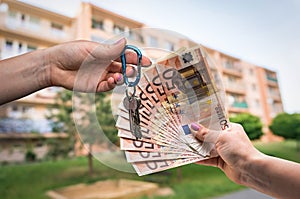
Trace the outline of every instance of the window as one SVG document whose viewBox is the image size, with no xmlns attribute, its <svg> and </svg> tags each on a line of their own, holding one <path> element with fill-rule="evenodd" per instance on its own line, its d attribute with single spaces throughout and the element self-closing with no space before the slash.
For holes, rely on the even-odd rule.
<svg viewBox="0 0 300 199">
<path fill-rule="evenodd" d="M 54 30 L 61 31 L 63 30 L 63 25 L 55 23 L 52 22 L 51 24 L 51 28 Z"/>
<path fill-rule="evenodd" d="M 231 83 L 236 83 L 237 82 L 237 78 L 233 76 L 228 76 L 228 81 Z"/>
<path fill-rule="evenodd" d="M 158 39 L 156 37 L 150 36 L 149 37 L 149 45 L 152 47 L 158 47 Z"/>
<path fill-rule="evenodd" d="M 92 21 L 92 28 L 95 29 L 99 29 L 104 30 L 104 25 L 102 20 L 98 20 L 93 18 Z"/>
<path fill-rule="evenodd" d="M 19 43 L 18 46 L 18 52 L 21 53 L 22 51 L 22 47 L 23 47 L 22 43 Z"/>
<path fill-rule="evenodd" d="M 137 41 L 140 41 L 138 42 L 144 43 L 144 39 L 142 35 L 137 33 L 136 36 L 137 37 Z"/>
<path fill-rule="evenodd" d="M 21 22 L 25 22 L 26 17 L 25 14 L 21 14 Z"/>
<path fill-rule="evenodd" d="M 252 90 L 255 91 L 256 91 L 256 87 L 257 88 L 255 84 L 252 84 Z"/>
<path fill-rule="evenodd" d="M 11 51 L 13 48 L 13 41 L 9 40 L 6 40 L 5 45 L 5 49 L 9 51 Z"/>
<path fill-rule="evenodd" d="M 28 112 L 29 108 L 30 107 L 23 106 L 22 109 L 22 113 L 24 113 Z"/>
<path fill-rule="evenodd" d="M 170 51 L 174 51 L 174 44 L 170 42 L 167 41 L 165 44 L 165 48 Z"/>
<path fill-rule="evenodd" d="M 29 22 L 35 24 L 39 24 L 40 21 L 39 18 L 34 16 L 30 16 L 29 18 Z"/>
<path fill-rule="evenodd" d="M 224 68 L 231 69 L 235 68 L 233 66 L 233 61 L 231 60 L 226 60 L 224 63 Z"/>
<path fill-rule="evenodd" d="M 253 75 L 254 73 L 253 69 L 251 67 L 249 70 L 250 75 Z"/>
<path fill-rule="evenodd" d="M 28 52 L 33 51 L 37 49 L 37 47 L 30 45 L 29 46 L 28 44 L 27 49 Z"/>
<path fill-rule="evenodd" d="M 16 18 L 17 14 L 17 12 L 13 11 L 9 11 L 9 17 L 14 18 Z"/>
<path fill-rule="evenodd" d="M 124 32 L 124 28 L 120 26 L 115 24 L 113 28 L 113 32 L 116 34 L 118 34 L 122 32 Z"/>
<path fill-rule="evenodd" d="M 256 99 L 255 102 L 255 106 L 258 108 L 260 108 L 260 100 Z"/>
<path fill-rule="evenodd" d="M 17 105 L 13 105 L 12 107 L 12 111 L 18 111 L 18 106 Z"/>
</svg>

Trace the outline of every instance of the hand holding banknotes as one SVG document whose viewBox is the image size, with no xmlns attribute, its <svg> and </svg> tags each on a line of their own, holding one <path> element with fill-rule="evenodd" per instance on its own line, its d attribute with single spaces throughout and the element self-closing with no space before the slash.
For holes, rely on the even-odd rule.
<svg viewBox="0 0 300 199">
<path fill-rule="evenodd" d="M 1 81 L 0 88 L 2 94 L 0 100 L 0 105 L 13 100 L 17 99 L 44 88 L 52 86 L 59 86 L 71 90 L 86 92 L 103 92 L 113 89 L 115 85 L 123 83 L 122 70 L 120 56 L 126 44 L 126 40 L 124 38 L 111 45 L 88 41 L 73 41 L 61 44 L 45 49 L 41 49 L 0 61 L 0 77 Z M 132 52 L 126 51 L 127 64 L 136 64 L 137 60 L 136 54 Z M 143 56 L 141 63 L 142 67 L 151 65 L 151 61 L 147 58 Z M 134 70 L 129 66 L 127 71 L 128 75 L 134 75 Z"/>
<path fill-rule="evenodd" d="M 216 150 L 219 155 L 220 156 L 200 161 L 197 163 L 199 164 L 218 167 L 227 175 L 227 177 L 236 183 L 252 188 L 276 198 L 299 198 L 300 192 L 300 164 L 263 154 L 254 147 L 247 136 L 242 126 L 238 124 L 232 123 L 230 129 L 225 132 L 219 133 L 215 143 Z M 200 140 L 206 140 L 210 133 L 214 134 L 214 132 L 209 130 L 201 125 L 193 123 L 191 129 L 194 135 Z"/>
</svg>

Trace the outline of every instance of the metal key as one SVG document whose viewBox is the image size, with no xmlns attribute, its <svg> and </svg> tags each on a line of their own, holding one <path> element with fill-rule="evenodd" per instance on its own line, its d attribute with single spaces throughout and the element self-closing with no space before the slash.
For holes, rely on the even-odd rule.
<svg viewBox="0 0 300 199">
<path fill-rule="evenodd" d="M 133 135 L 138 139 L 140 139 L 142 136 L 139 125 L 140 123 L 139 113 L 138 109 L 139 109 L 141 103 L 140 99 L 134 96 L 128 96 L 124 98 L 123 103 L 124 107 L 128 110 L 129 114 L 129 117 L 130 129 Z"/>
<path fill-rule="evenodd" d="M 139 108 L 141 104 L 141 102 L 140 98 L 135 97 L 135 98 L 137 102 L 137 107 L 134 112 L 133 116 L 134 128 L 135 136 L 137 139 L 141 139 L 142 137 L 141 129 L 140 125 L 140 121 Z"/>
</svg>

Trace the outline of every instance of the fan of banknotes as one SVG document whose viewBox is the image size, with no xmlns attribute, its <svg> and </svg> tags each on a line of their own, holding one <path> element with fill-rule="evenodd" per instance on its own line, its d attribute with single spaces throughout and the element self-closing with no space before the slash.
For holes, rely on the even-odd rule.
<svg viewBox="0 0 300 199">
<path fill-rule="evenodd" d="M 228 127 L 229 122 L 225 111 L 222 96 L 223 90 L 219 81 L 216 77 L 216 68 L 210 62 L 207 55 L 202 46 L 198 46 L 188 49 L 183 48 L 162 58 L 158 59 L 150 68 L 143 70 L 141 78 L 135 90 L 135 95 L 139 100 L 139 109 L 138 109 L 141 137 L 137 138 L 131 131 L 130 123 L 131 115 L 129 114 L 128 107 L 124 107 L 124 100 L 122 100 L 118 107 L 117 120 L 116 125 L 120 139 L 120 148 L 125 151 L 127 161 L 131 163 L 137 173 L 141 176 L 192 163 L 211 157 L 211 152 L 214 147 L 214 143 L 198 141 L 191 132 L 190 127 L 191 123 L 199 123 L 208 128 L 220 132 Z M 124 94 L 123 99 L 127 96 Z"/>
</svg>

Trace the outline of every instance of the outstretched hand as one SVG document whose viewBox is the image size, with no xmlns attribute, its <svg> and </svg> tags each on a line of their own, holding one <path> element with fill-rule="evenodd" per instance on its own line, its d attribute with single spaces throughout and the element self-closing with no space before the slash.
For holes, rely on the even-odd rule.
<svg viewBox="0 0 300 199">
<path fill-rule="evenodd" d="M 219 156 L 208 159 L 198 162 L 198 164 L 218 167 L 226 174 L 228 178 L 237 183 L 240 184 L 243 182 L 245 166 L 249 159 L 258 156 L 262 155 L 252 144 L 244 130 L 242 126 L 235 123 L 231 123 L 231 128 L 224 132 L 217 132 L 218 136 L 213 136 L 217 139 L 209 139 L 210 134 L 216 134 L 216 132 L 210 130 L 202 126 L 203 125 L 193 124 L 191 126 L 191 130 L 196 137 L 198 139 L 202 141 L 214 140 L 215 146 L 216 151 Z"/>
<path fill-rule="evenodd" d="M 103 44 L 87 41 L 74 41 L 58 45 L 48 49 L 49 51 L 47 59 L 50 66 L 50 86 L 61 86 L 67 89 L 85 92 L 99 92 L 108 91 L 114 88 L 116 84 L 119 84 L 123 82 L 122 67 L 120 60 L 120 56 L 126 44 L 126 39 L 122 39 L 111 45 Z M 127 64 L 137 64 L 137 54 L 131 51 L 126 51 L 126 56 Z M 144 55 L 141 62 L 142 66 L 147 66 L 151 65 L 151 61 L 146 57 Z M 128 66 L 126 71 L 128 76 L 132 76 L 136 73 L 132 67 Z"/>
</svg>

